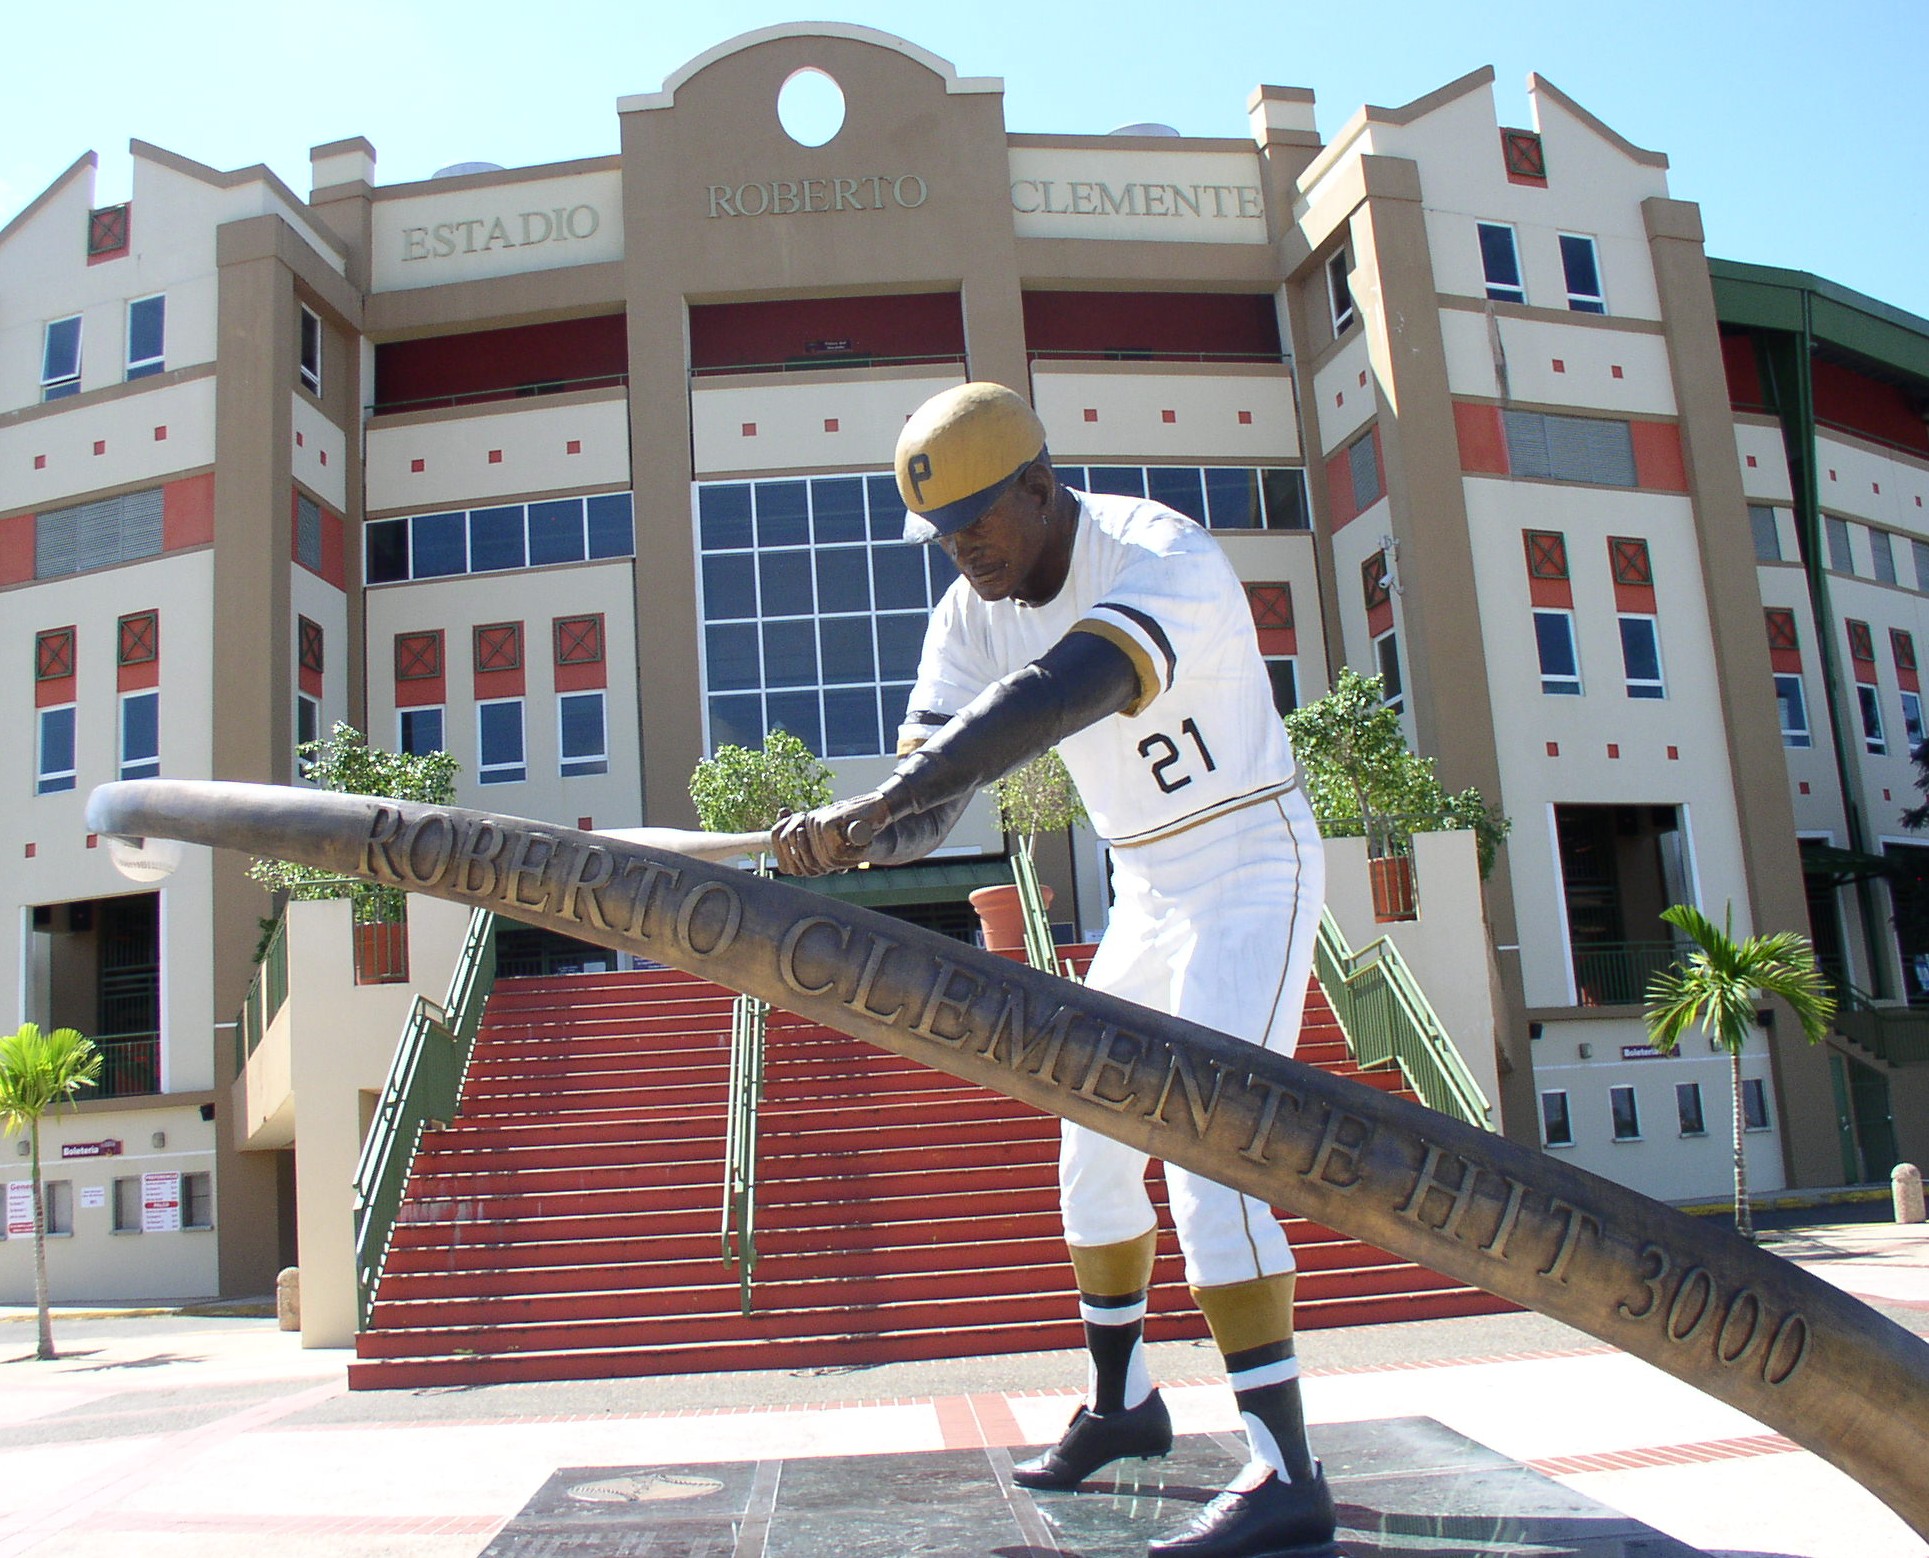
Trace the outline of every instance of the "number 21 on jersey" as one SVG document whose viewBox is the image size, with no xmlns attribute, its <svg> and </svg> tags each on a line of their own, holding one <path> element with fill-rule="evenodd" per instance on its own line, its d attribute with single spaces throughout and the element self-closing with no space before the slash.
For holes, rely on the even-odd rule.
<svg viewBox="0 0 1929 1558">
<path fill-rule="evenodd" d="M 1192 782 L 1191 757 L 1174 738 L 1163 733 L 1154 733 L 1141 740 L 1137 748 L 1139 755 L 1148 761 L 1152 777 L 1163 793 L 1173 793 Z M 1187 739 L 1206 773 L 1216 771 L 1216 763 L 1195 721 L 1188 717 L 1179 728 L 1179 734 Z M 1175 766 L 1182 765 L 1178 772 L 1174 772 Z"/>
</svg>

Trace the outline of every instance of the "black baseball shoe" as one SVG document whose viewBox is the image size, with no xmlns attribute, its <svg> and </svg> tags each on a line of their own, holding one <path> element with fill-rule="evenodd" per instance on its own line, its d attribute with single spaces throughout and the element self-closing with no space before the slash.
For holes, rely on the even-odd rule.
<svg viewBox="0 0 1929 1558">
<path fill-rule="evenodd" d="M 1336 1528 L 1335 1508 L 1323 1471 L 1317 1470 L 1312 1482 L 1289 1483 L 1272 1474 L 1249 1490 L 1228 1489 L 1213 1499 L 1189 1527 L 1172 1538 L 1149 1544 L 1148 1558 L 1339 1558 L 1333 1540 Z"/>
<path fill-rule="evenodd" d="M 1166 1455 L 1172 1447 L 1173 1435 L 1169 1413 L 1156 1389 L 1135 1407 L 1098 1415 L 1082 1403 L 1055 1447 L 1013 1467 L 1013 1480 L 1028 1489 L 1070 1490 L 1108 1463 L 1127 1457 L 1157 1458 Z"/>
</svg>

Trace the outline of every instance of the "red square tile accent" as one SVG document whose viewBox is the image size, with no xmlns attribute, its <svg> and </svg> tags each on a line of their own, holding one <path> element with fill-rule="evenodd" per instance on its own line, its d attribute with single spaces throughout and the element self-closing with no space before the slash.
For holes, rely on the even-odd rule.
<svg viewBox="0 0 1929 1558">
<path fill-rule="evenodd" d="M 1611 377 L 1618 380 L 1624 378 L 1624 369 L 1620 364 L 1611 365 Z"/>
<path fill-rule="evenodd" d="M 1344 402 L 1344 391 L 1336 391 L 1335 398 L 1336 406 L 1343 406 Z"/>
<path fill-rule="evenodd" d="M 168 434 L 168 429 L 166 425 L 157 425 L 153 431 L 153 437 L 155 441 L 166 441 Z"/>
<path fill-rule="evenodd" d="M 1098 412 L 1096 408 L 1087 407 L 1083 409 L 1083 420 L 1088 423 L 1096 423 L 1099 418 Z"/>
<path fill-rule="evenodd" d="M 1552 361 L 1552 368 L 1555 373 L 1564 374 L 1566 370 L 1564 360 L 1555 357 Z"/>
<path fill-rule="evenodd" d="M 754 422 L 746 422 L 741 425 L 741 436 L 746 437 L 752 437 L 757 436 L 757 424 Z"/>
<path fill-rule="evenodd" d="M 88 850 L 95 850 L 98 846 L 98 835 L 94 833 L 89 833 L 86 835 L 85 846 Z"/>
<path fill-rule="evenodd" d="M 577 828 L 582 831 L 592 831 L 594 827 L 594 820 L 592 816 L 580 816 L 577 820 Z"/>
<path fill-rule="evenodd" d="M 37 471 L 44 471 L 47 467 L 47 457 L 43 454 L 38 454 L 33 457 L 33 468 Z M 1920 503 L 1923 500 L 1917 497 L 1916 502 Z"/>
<path fill-rule="evenodd" d="M 424 473 L 426 464 L 425 459 L 419 458 L 411 458 L 410 467 L 411 473 Z"/>
<path fill-rule="evenodd" d="M 295 442 L 297 447 L 304 447 L 305 443 L 304 433 L 296 430 L 295 437 Z"/>
<path fill-rule="evenodd" d="M 836 433 L 840 431 L 840 419 L 833 417 L 823 419 L 823 430 L 827 433 Z"/>
<path fill-rule="evenodd" d="M 1810 782 L 1806 781 L 1801 781 L 1798 786 L 1800 795 L 1809 795 L 1811 792 Z"/>
<path fill-rule="evenodd" d="M 96 440 L 93 444 L 93 453 L 97 456 L 104 455 L 107 447 L 105 440 Z"/>
<path fill-rule="evenodd" d="M 1550 757 L 1559 757 L 1559 747 L 1557 742 L 1550 741 L 1546 743 L 1546 754 Z"/>
<path fill-rule="evenodd" d="M 1883 791 L 1883 799 L 1887 802 L 1892 800 L 1891 790 L 1886 787 Z"/>
<path fill-rule="evenodd" d="M 33 842 L 29 842 L 24 845 L 24 857 L 30 859 L 37 857 L 37 843 Z"/>
<path fill-rule="evenodd" d="M 1748 468 L 1756 468 L 1758 464 L 1757 457 L 1751 454 L 1746 456 L 1746 464 Z"/>
<path fill-rule="evenodd" d="M 328 463 L 328 453 L 326 449 L 318 450 L 318 457 L 320 465 L 326 467 Z"/>
<path fill-rule="evenodd" d="M 1679 750 L 1678 746 L 1672 745 L 1667 746 L 1667 756 L 1670 761 L 1679 761 Z"/>
<path fill-rule="evenodd" d="M 1831 482 L 1837 481 L 1837 473 L 1835 469 L 1830 469 L 1828 475 Z"/>
<path fill-rule="evenodd" d="M 1240 410 L 1237 414 L 1237 418 L 1240 425 L 1251 425 L 1253 418 L 1253 414 L 1248 410 Z"/>
<path fill-rule="evenodd" d="M 1365 370 L 1361 370 L 1358 375 L 1358 386 L 1365 387 L 1367 380 L 1367 375 Z"/>
<path fill-rule="evenodd" d="M 1167 408 L 1161 410 L 1161 419 L 1163 423 L 1168 424 L 1176 423 L 1176 410 Z"/>
<path fill-rule="evenodd" d="M 1618 744 L 1614 743 L 1608 743 L 1606 748 L 1608 758 L 1612 760 L 1618 760 L 1620 756 L 1620 748 Z"/>
<path fill-rule="evenodd" d="M 580 439 L 571 439 L 566 442 L 566 454 L 571 455 L 579 455 L 582 450 L 582 444 Z"/>
<path fill-rule="evenodd" d="M 1872 489 L 1874 494 L 1879 495 L 1881 490 L 1879 482 L 1872 482 Z"/>
<path fill-rule="evenodd" d="M 487 458 L 488 463 L 493 464 L 501 464 L 503 456 L 501 449 L 492 449 L 488 451 Z"/>
</svg>

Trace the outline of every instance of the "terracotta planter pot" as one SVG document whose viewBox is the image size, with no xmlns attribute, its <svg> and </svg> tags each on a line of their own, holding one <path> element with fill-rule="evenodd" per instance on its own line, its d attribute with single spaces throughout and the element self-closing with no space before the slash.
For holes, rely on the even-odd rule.
<svg viewBox="0 0 1929 1558">
<path fill-rule="evenodd" d="M 1016 884 L 999 884 L 978 889 L 969 894 L 969 900 L 979 917 L 986 950 L 1023 960 L 1025 954 L 1023 911 Z M 1054 897 L 1052 887 L 1040 884 L 1045 905 L 1048 909 Z"/>
<path fill-rule="evenodd" d="M 1415 920 L 1418 916 L 1417 899 L 1412 860 L 1409 855 L 1368 859 L 1368 867 L 1376 920 L 1382 922 Z"/>
</svg>

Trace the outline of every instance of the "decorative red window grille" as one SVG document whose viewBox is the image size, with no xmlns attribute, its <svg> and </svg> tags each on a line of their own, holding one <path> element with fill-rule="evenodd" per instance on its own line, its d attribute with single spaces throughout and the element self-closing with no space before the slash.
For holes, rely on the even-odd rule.
<svg viewBox="0 0 1929 1558">
<path fill-rule="evenodd" d="M 154 663 L 158 658 L 158 612 L 149 611 L 120 617 L 118 624 L 117 665 L 123 667 Z"/>
<path fill-rule="evenodd" d="M 1779 608 L 1769 608 L 1764 613 L 1770 650 L 1799 650 L 1799 639 L 1797 621 L 1793 610 Z"/>
<path fill-rule="evenodd" d="M 301 615 L 298 620 L 299 665 L 301 669 L 319 674 L 324 671 L 324 635 L 322 626 Z"/>
<path fill-rule="evenodd" d="M 1503 128 L 1500 132 L 1506 171 L 1509 177 L 1544 181 L 1547 177 L 1543 141 L 1537 132 Z"/>
<path fill-rule="evenodd" d="M 1387 561 L 1384 552 L 1375 552 L 1363 562 L 1361 572 L 1364 603 L 1369 612 L 1390 602 Z"/>
<path fill-rule="evenodd" d="M 556 665 L 584 665 L 601 663 L 604 657 L 603 640 L 603 617 L 598 615 L 554 619 Z"/>
<path fill-rule="evenodd" d="M 59 680 L 75 675 L 76 633 L 74 626 L 36 633 L 35 676 L 37 681 Z"/>
<path fill-rule="evenodd" d="M 1627 585 L 1652 586 L 1653 578 L 1650 551 L 1644 539 L 1610 537 L 1609 544 L 1614 583 Z"/>
<path fill-rule="evenodd" d="M 1247 584 L 1246 590 L 1255 625 L 1259 629 L 1291 629 L 1295 626 L 1290 585 L 1285 583 L 1256 584 Z"/>
<path fill-rule="evenodd" d="M 1918 668 L 1912 634 L 1904 630 L 1890 629 L 1890 635 L 1895 664 L 1899 670 L 1913 671 Z"/>
<path fill-rule="evenodd" d="M 474 669 L 478 672 L 514 670 L 522 666 L 522 623 L 512 622 L 477 626 L 474 631 Z"/>
<path fill-rule="evenodd" d="M 97 257 L 117 253 L 128 249 L 130 242 L 130 206 L 125 204 L 89 211 L 87 250 L 88 257 Z"/>
<path fill-rule="evenodd" d="M 1852 659 L 1864 662 L 1873 662 L 1875 657 L 1871 629 L 1867 623 L 1850 619 L 1846 623 L 1850 650 Z"/>
<path fill-rule="evenodd" d="M 443 635 L 441 630 L 397 634 L 394 641 L 395 675 L 397 681 L 426 680 L 441 676 L 443 671 Z"/>
<path fill-rule="evenodd" d="M 1533 578 L 1565 580 L 1569 578 L 1569 566 L 1564 537 L 1561 533 L 1529 531 L 1524 532 L 1529 576 Z"/>
</svg>

